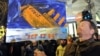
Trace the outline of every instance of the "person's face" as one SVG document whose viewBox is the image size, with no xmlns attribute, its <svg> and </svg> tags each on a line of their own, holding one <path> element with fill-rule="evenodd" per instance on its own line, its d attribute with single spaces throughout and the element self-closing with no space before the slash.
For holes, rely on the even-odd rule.
<svg viewBox="0 0 100 56">
<path fill-rule="evenodd" d="M 36 41 L 32 41 L 33 46 L 36 46 L 37 44 L 37 42 Z"/>
<path fill-rule="evenodd" d="M 82 19 L 82 13 L 78 13 L 75 18 L 76 22 L 80 22 Z"/>
<path fill-rule="evenodd" d="M 66 40 L 62 40 L 60 41 L 61 45 L 66 45 Z"/>
<path fill-rule="evenodd" d="M 80 22 L 79 26 L 78 24 L 77 32 L 79 36 L 79 37 L 92 35 L 93 34 L 92 30 L 94 30 L 90 28 L 90 23 L 87 21 L 84 21 Z"/>
<path fill-rule="evenodd" d="M 64 42 L 64 40 L 61 40 L 61 44 L 65 43 Z"/>
<path fill-rule="evenodd" d="M 71 44 L 73 41 L 73 39 L 69 36 L 67 39 L 67 44 Z"/>
</svg>

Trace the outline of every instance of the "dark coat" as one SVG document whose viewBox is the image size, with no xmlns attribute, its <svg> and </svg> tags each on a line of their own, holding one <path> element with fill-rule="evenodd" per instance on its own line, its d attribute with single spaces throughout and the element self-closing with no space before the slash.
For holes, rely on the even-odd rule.
<svg viewBox="0 0 100 56">
<path fill-rule="evenodd" d="M 98 42 L 92 39 L 82 42 L 80 42 L 78 41 L 72 44 L 66 46 L 66 50 L 65 51 L 64 56 L 100 56 L 100 42 Z"/>
<path fill-rule="evenodd" d="M 34 51 L 37 49 L 41 50 L 39 51 L 44 51 L 44 47 L 43 49 L 42 45 L 38 45 L 34 46 L 30 45 L 32 46 L 27 46 L 26 49 L 25 53 L 26 52 L 25 56 L 34 56 Z"/>
</svg>

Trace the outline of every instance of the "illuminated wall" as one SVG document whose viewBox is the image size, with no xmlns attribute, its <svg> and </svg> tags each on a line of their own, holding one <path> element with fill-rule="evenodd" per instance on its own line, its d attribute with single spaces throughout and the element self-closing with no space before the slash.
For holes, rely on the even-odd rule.
<svg viewBox="0 0 100 56">
<path fill-rule="evenodd" d="M 100 34 L 100 20 L 99 15 L 96 14 L 96 18 L 98 30 L 99 36 Z"/>
</svg>

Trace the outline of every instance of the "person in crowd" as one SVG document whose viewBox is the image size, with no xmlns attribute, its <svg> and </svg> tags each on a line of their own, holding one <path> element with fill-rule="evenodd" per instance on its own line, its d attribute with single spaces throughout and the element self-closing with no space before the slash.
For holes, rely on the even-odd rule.
<svg viewBox="0 0 100 56">
<path fill-rule="evenodd" d="M 50 45 L 50 41 L 48 40 L 44 40 L 42 44 L 43 44 L 43 47 L 46 55 L 49 56 L 50 54 L 49 49 L 50 51 L 49 43 Z"/>
<path fill-rule="evenodd" d="M 52 40 L 54 39 L 50 40 L 49 46 L 49 50 L 48 53 L 49 51 L 49 56 L 55 56 L 56 55 L 55 51 L 56 53 L 57 44 L 56 40 Z"/>
<path fill-rule="evenodd" d="M 67 43 L 66 39 L 62 39 L 61 38 L 60 43 L 56 50 L 56 56 L 63 56 L 64 54 L 65 48 Z"/>
<path fill-rule="evenodd" d="M 22 46 L 24 45 L 23 42 L 15 42 L 17 43 L 12 43 L 11 47 L 10 48 L 11 56 L 22 56 Z"/>
<path fill-rule="evenodd" d="M 5 43 L 1 43 L 0 41 L 0 56 L 8 56 L 9 54 L 7 52 L 7 45 L 6 47 Z"/>
<path fill-rule="evenodd" d="M 67 40 L 67 44 L 72 44 L 73 43 L 73 39 L 71 35 L 68 35 Z"/>
<path fill-rule="evenodd" d="M 96 25 L 90 20 L 82 20 L 78 25 L 77 29 L 78 37 L 79 35 L 78 41 L 75 42 L 66 46 L 66 50 L 65 51 L 64 56 L 100 56 L 100 42 L 96 41 L 95 42 L 94 35 L 97 29 Z"/>
<path fill-rule="evenodd" d="M 39 51 L 41 50 L 37 49 L 34 51 L 34 56 L 47 56 L 44 51 Z"/>
<path fill-rule="evenodd" d="M 71 48 L 69 47 L 73 44 L 74 40 L 71 35 L 68 35 L 67 39 L 67 43 L 66 48 L 69 49 Z M 70 51 L 65 49 L 66 53 L 67 52 Z M 64 53 L 64 55 L 65 55 L 65 54 Z"/>
<path fill-rule="evenodd" d="M 81 12 L 77 14 L 76 13 L 75 20 L 77 21 L 77 25 L 82 19 L 82 13 Z"/>
<path fill-rule="evenodd" d="M 46 55 L 49 56 L 55 56 L 56 55 L 55 51 L 56 53 L 57 44 L 56 40 L 52 39 L 53 40 L 44 40 L 43 43 L 44 50 Z"/>
<path fill-rule="evenodd" d="M 32 41 L 32 44 L 27 46 L 26 49 L 25 53 L 27 54 L 24 56 L 34 56 L 34 52 L 37 48 L 39 51 L 44 51 L 44 49 L 42 45 L 39 45 L 37 41 Z"/>
</svg>

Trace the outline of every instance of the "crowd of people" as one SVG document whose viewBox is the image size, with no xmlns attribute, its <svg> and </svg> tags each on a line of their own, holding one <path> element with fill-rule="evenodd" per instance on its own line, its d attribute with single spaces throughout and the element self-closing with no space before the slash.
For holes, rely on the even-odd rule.
<svg viewBox="0 0 100 56">
<path fill-rule="evenodd" d="M 1 43 L 0 46 L 0 56 L 100 56 L 100 43 L 98 39 L 97 38 L 96 27 L 95 25 L 92 21 L 84 20 L 83 21 L 82 20 L 77 28 L 77 32 L 79 37 L 75 39 L 73 39 L 69 34 L 67 38 L 67 39 L 51 40 L 34 41 L 26 41 L 22 42 L 10 43 Z"/>
<path fill-rule="evenodd" d="M 84 12 L 80 13 L 76 16 L 77 19 L 75 20 L 79 21 L 77 23 L 78 27 L 77 25 L 77 32 L 78 36 L 77 38 L 73 37 L 76 39 L 72 39 L 74 38 L 70 35 L 67 36 L 66 39 L 50 40 L 44 40 L 34 41 L 36 40 L 32 41 L 17 42 L 7 43 L 1 43 L 0 41 L 0 56 L 100 56 L 100 43 L 98 35 L 97 27 L 96 26 L 92 20 L 92 17 L 88 15 L 90 14 L 84 14 L 88 12 L 86 11 Z M 81 19 L 78 19 L 79 18 Z"/>
<path fill-rule="evenodd" d="M 58 40 L 50 40 L 36 41 L 27 41 L 23 42 L 9 43 L 2 43 L 0 46 L 0 56 L 58 56 L 58 52 L 60 56 L 60 51 L 59 53 L 60 49 L 58 48 L 63 47 L 61 48 L 65 47 L 67 42 L 66 43 L 66 39 L 60 39 Z"/>
</svg>

